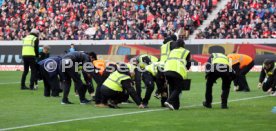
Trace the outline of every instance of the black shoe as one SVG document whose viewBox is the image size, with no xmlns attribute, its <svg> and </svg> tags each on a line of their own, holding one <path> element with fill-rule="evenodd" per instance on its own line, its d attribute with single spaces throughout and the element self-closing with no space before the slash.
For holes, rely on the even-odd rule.
<svg viewBox="0 0 276 131">
<path fill-rule="evenodd" d="M 91 101 L 86 99 L 83 100 L 79 103 L 82 104 L 87 104 L 91 103 Z"/>
<path fill-rule="evenodd" d="M 68 100 L 64 101 L 62 101 L 61 104 L 74 104 Z"/>
<path fill-rule="evenodd" d="M 108 106 L 111 108 L 115 108 L 116 109 L 120 107 L 115 103 L 113 102 L 115 101 L 109 100 L 108 102 Z"/>
<path fill-rule="evenodd" d="M 144 105 L 143 103 L 144 108 L 150 108 L 147 106 L 149 105 L 145 103 Z"/>
<path fill-rule="evenodd" d="M 33 86 L 30 86 L 30 90 L 35 90 Z"/>
<path fill-rule="evenodd" d="M 25 86 L 21 86 L 21 90 L 29 90 L 29 88 Z"/>
<path fill-rule="evenodd" d="M 94 95 L 92 98 L 92 101 L 96 101 L 94 100 L 96 99 Z"/>
<path fill-rule="evenodd" d="M 208 103 L 207 104 L 204 100 L 203 105 L 204 107 L 208 108 L 212 108 L 212 105 Z"/>
<path fill-rule="evenodd" d="M 221 109 L 228 109 L 228 106 L 225 104 L 221 104 Z"/>
</svg>

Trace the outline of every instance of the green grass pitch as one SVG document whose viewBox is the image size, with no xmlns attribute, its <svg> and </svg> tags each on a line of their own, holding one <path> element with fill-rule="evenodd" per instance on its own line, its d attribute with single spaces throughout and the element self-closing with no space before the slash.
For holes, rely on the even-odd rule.
<svg viewBox="0 0 276 131">
<path fill-rule="evenodd" d="M 23 91 L 19 89 L 21 74 L 23 72 L 0 72 L 0 129 L 31 130 L 79 130 L 83 131 L 114 130 L 133 130 L 142 131 L 147 130 L 151 131 L 156 130 L 161 131 L 175 130 L 224 131 L 242 131 L 246 130 L 251 131 L 275 130 L 276 126 L 276 115 L 271 112 L 272 107 L 276 105 L 276 98 L 267 95 L 255 86 L 258 84 L 258 73 L 249 73 L 247 77 L 252 91 L 248 93 L 240 92 L 234 92 L 232 86 L 229 98 L 228 110 L 220 109 L 220 104 L 221 82 L 219 79 L 213 89 L 214 102 L 213 109 L 206 109 L 201 104 L 204 99 L 205 87 L 204 73 L 190 73 L 188 77 L 192 79 L 192 86 L 190 91 L 183 92 L 181 96 L 181 103 L 182 109 L 178 111 L 172 111 L 160 108 L 160 103 L 157 99 L 152 98 L 149 104 L 150 109 L 138 109 L 135 104 L 119 105 L 123 108 L 119 109 L 95 108 L 94 104 L 88 105 L 80 105 L 78 99 L 74 94 L 71 87 L 71 94 L 69 99 L 76 104 L 70 105 L 60 105 L 61 98 L 47 98 L 43 97 L 43 84 L 39 83 L 39 90 L 35 91 Z"/>
</svg>

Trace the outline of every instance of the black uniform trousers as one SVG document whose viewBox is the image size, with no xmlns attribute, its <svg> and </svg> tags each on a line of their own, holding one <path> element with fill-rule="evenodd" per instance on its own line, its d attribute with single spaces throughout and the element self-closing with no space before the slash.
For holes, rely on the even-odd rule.
<svg viewBox="0 0 276 131">
<path fill-rule="evenodd" d="M 50 77 L 48 72 L 44 69 L 40 69 L 44 85 L 44 96 L 46 96 L 47 97 L 51 95 L 52 96 L 59 96 L 59 92 L 61 91 L 60 86 L 59 79 L 57 75 Z"/>
<path fill-rule="evenodd" d="M 183 79 L 181 75 L 175 72 L 165 72 L 165 76 L 169 85 L 169 90 L 168 95 L 169 93 L 168 99 L 166 101 L 171 104 L 173 105 L 174 109 L 178 110 L 180 106 L 180 93 L 181 95 L 183 85 L 180 84 Z"/>
<path fill-rule="evenodd" d="M 65 72 L 63 72 L 65 79 L 65 84 L 63 97 L 63 101 L 64 101 L 68 100 L 68 96 L 70 92 L 71 82 L 71 78 L 74 82 L 74 84 L 79 94 L 79 97 L 80 101 L 84 100 L 85 98 L 85 88 L 83 87 L 83 83 L 80 77 L 80 74 L 79 73 L 75 71 L 75 67 L 73 65 L 71 68 L 67 68 L 66 67 Z"/>
<path fill-rule="evenodd" d="M 82 74 L 85 81 L 84 88 L 85 86 L 85 93 L 87 90 L 89 94 L 94 93 L 94 86 L 91 78 L 89 78 L 88 74 L 86 72 L 82 71 Z"/>
<path fill-rule="evenodd" d="M 142 72 L 138 70 L 140 69 L 136 68 L 135 67 L 134 73 L 135 71 L 135 76 L 134 80 L 136 89 L 136 92 L 140 100 L 142 100 L 141 94 L 142 90 L 141 85 L 141 80 Z"/>
<path fill-rule="evenodd" d="M 161 94 L 161 107 L 165 107 L 164 103 L 164 101 L 165 103 L 168 98 L 168 91 L 167 86 L 165 82 L 165 77 L 163 72 L 158 72 L 156 75 L 156 82 L 157 88 L 156 92 Z"/>
<path fill-rule="evenodd" d="M 101 103 L 106 104 L 107 104 L 108 100 L 111 100 L 116 104 L 123 102 L 128 100 L 129 96 L 128 92 L 127 94 L 126 91 L 118 92 L 120 91 L 115 91 L 103 85 L 101 87 L 102 100 Z"/>
<path fill-rule="evenodd" d="M 272 91 L 276 91 L 275 85 L 274 87 L 272 87 L 274 82 L 274 78 L 273 77 L 275 76 L 269 76 L 266 81 L 265 80 L 262 87 L 263 91 L 267 92 L 265 91 L 268 91 L 271 87 L 272 89 Z"/>
<path fill-rule="evenodd" d="M 149 104 L 148 103 L 151 97 L 153 90 L 154 92 L 155 82 L 157 87 L 157 92 L 163 92 L 162 89 L 164 86 L 164 81 L 165 83 L 164 76 L 162 80 L 160 73 L 156 73 L 158 74 L 155 76 L 154 76 L 149 72 L 147 71 L 142 74 L 142 79 L 146 86 L 146 91 L 145 96 L 142 101 L 144 105 L 145 104 Z"/>
<path fill-rule="evenodd" d="M 151 95 L 154 90 L 155 83 L 156 79 L 155 78 L 150 72 L 147 71 L 142 74 L 142 79 L 146 86 L 146 89 L 145 96 L 142 101 L 144 103 L 142 104 L 146 104 L 147 105 L 151 97 Z"/>
<path fill-rule="evenodd" d="M 34 83 L 36 79 L 37 68 L 36 67 L 36 58 L 33 56 L 23 56 L 24 68 L 24 69 L 21 80 L 21 87 L 22 87 L 26 86 L 25 81 L 26 81 L 26 77 L 29 71 L 29 68 L 31 68 L 31 73 L 30 84 L 30 88 L 33 89 L 34 87 Z"/>
<path fill-rule="evenodd" d="M 234 84 L 235 86 L 239 86 L 239 90 L 250 90 L 249 85 L 248 87 L 248 83 L 246 79 L 246 74 L 253 68 L 255 64 L 254 65 L 254 61 L 253 61 L 248 65 L 244 67 L 244 68 L 239 71 L 239 75 L 237 75 L 237 76 L 234 80 Z"/>
<path fill-rule="evenodd" d="M 206 77 L 207 77 L 205 97 L 206 101 L 204 101 L 208 104 L 211 104 L 213 99 L 212 94 L 212 88 L 214 83 L 216 83 L 216 80 L 219 78 L 223 79 L 222 80 L 222 86 L 221 103 L 223 105 L 227 105 L 228 96 L 229 96 L 230 87 L 233 75 L 232 74 L 229 70 L 230 69 L 226 69 L 226 71 L 219 71 L 216 69 L 214 69 L 214 71 L 209 72 Z"/>
<path fill-rule="evenodd" d="M 95 95 L 95 104 L 99 104 L 102 103 L 102 98 L 101 89 L 102 85 L 105 80 L 105 78 L 106 80 L 109 75 L 107 75 L 107 77 L 103 76 L 102 76 L 98 73 L 93 73 L 91 74 L 97 85 Z"/>
</svg>

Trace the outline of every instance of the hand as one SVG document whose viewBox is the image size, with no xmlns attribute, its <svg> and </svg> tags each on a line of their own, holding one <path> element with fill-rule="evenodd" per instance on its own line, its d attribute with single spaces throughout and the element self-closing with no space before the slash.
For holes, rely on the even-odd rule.
<svg viewBox="0 0 276 131">
<path fill-rule="evenodd" d="M 144 109 L 145 108 L 143 104 L 140 104 L 138 108 L 140 109 Z"/>
<path fill-rule="evenodd" d="M 261 89 L 263 84 L 262 83 L 258 83 L 258 88 Z"/>
</svg>

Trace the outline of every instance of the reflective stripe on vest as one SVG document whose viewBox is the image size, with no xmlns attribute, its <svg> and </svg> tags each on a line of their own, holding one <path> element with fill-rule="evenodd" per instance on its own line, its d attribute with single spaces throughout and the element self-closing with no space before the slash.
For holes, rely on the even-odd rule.
<svg viewBox="0 0 276 131">
<path fill-rule="evenodd" d="M 109 88 L 115 91 L 117 91 L 122 92 L 123 90 L 121 83 L 122 79 L 123 80 L 131 79 L 130 76 L 123 74 L 122 74 L 117 71 L 116 71 L 112 73 L 111 73 L 109 77 L 108 76 L 107 80 L 102 84 Z"/>
<path fill-rule="evenodd" d="M 142 55 L 140 55 L 138 59 L 138 62 L 141 68 L 145 68 L 145 67 L 147 64 L 143 62 L 143 58 L 147 56 L 147 58 L 148 56 L 151 61 L 151 63 L 156 62 L 158 62 L 158 58 L 154 56 L 145 54 Z"/>
<path fill-rule="evenodd" d="M 227 56 L 221 53 L 213 53 L 212 56 L 213 54 L 212 63 L 213 64 L 222 64 L 229 65 L 229 60 Z"/>
<path fill-rule="evenodd" d="M 274 63 L 274 68 L 268 72 L 266 72 L 266 76 L 268 77 L 272 75 L 273 75 L 273 74 L 276 69 L 276 63 Z M 263 66 L 264 68 L 264 65 Z"/>
<path fill-rule="evenodd" d="M 145 67 L 146 71 L 150 72 L 153 76 L 157 76 L 156 75 L 158 72 L 158 70 L 161 70 L 159 69 L 164 67 L 164 63 L 162 62 L 156 62 L 154 63 L 153 63 Z"/>
<path fill-rule="evenodd" d="M 183 64 L 186 66 L 186 57 L 187 57 L 189 52 L 187 52 L 189 51 L 185 49 L 184 52 L 183 51 L 180 57 L 181 58 L 175 57 L 170 57 L 166 60 L 178 60 Z M 185 56 L 185 60 L 184 58 Z"/>
<path fill-rule="evenodd" d="M 34 49 L 35 51 L 34 47 L 34 43 L 37 38 L 36 37 L 32 35 L 30 35 L 26 36 L 23 40 L 22 52 L 22 56 L 35 56 L 35 52 Z"/>
<path fill-rule="evenodd" d="M 166 61 L 170 52 L 170 47 L 171 41 L 170 41 L 165 44 L 161 46 L 161 50 L 160 61 L 164 62 L 165 61 Z"/>
<path fill-rule="evenodd" d="M 173 49 L 170 53 L 167 60 L 166 61 L 164 68 L 165 73 L 167 71 L 172 71 L 177 73 L 181 75 L 183 79 L 187 79 L 187 73 L 186 64 L 187 64 L 186 60 L 190 51 L 183 48 L 179 48 L 177 49 Z"/>
</svg>

